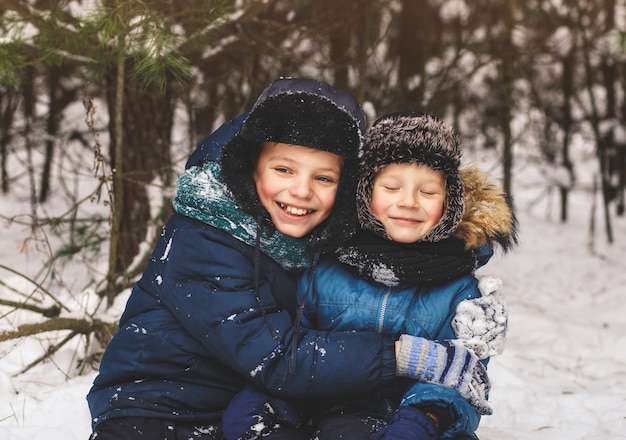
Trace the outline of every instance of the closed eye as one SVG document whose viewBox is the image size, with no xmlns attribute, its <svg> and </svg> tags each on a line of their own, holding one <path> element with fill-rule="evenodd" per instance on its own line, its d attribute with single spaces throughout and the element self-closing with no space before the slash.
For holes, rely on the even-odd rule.
<svg viewBox="0 0 626 440">
<path fill-rule="evenodd" d="M 421 190 L 421 193 L 427 196 L 436 196 L 440 194 L 441 194 L 441 192 L 434 190 Z"/>
<path fill-rule="evenodd" d="M 316 177 L 316 180 L 326 183 L 337 183 L 336 179 L 333 178 L 329 176 L 320 176 Z"/>
</svg>

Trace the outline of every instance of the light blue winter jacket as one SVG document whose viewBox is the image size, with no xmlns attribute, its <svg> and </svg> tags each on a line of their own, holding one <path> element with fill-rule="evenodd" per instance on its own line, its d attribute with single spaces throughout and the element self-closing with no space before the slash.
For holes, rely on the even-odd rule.
<svg viewBox="0 0 626 440">
<path fill-rule="evenodd" d="M 313 277 L 311 271 L 301 278 L 298 288 L 298 302 L 305 305 L 301 326 L 334 331 L 374 331 L 397 338 L 402 334 L 410 334 L 433 340 L 452 339 L 456 337 L 451 326 L 456 307 L 461 301 L 480 297 L 477 280 L 474 276 L 468 275 L 436 287 L 422 287 L 408 286 L 390 287 L 365 281 L 350 274 L 331 256 L 321 258 Z M 361 409 L 373 415 L 388 417 L 399 405 L 423 405 L 449 408 L 454 421 L 444 436 L 451 438 L 460 434 L 472 436 L 480 421 L 480 414 L 454 389 L 432 384 L 413 382 L 399 377 L 383 394 L 374 399 L 361 398 L 342 402 L 325 402 L 324 407 L 346 404 L 351 407 Z"/>
</svg>

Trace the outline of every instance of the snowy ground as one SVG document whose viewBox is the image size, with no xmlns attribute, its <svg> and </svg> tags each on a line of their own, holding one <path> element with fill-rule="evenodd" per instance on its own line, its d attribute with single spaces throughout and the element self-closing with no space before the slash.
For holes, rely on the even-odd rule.
<svg viewBox="0 0 626 440">
<path fill-rule="evenodd" d="M 489 370 L 493 388 L 491 399 L 495 410 L 494 415 L 483 419 L 479 433 L 483 440 L 510 439 L 521 440 L 562 439 L 575 440 L 626 439 L 626 296 L 626 266 L 623 259 L 626 251 L 626 222 L 624 218 L 614 224 L 615 244 L 607 247 L 603 232 L 596 235 L 596 255 L 588 251 L 590 199 L 583 197 L 575 200 L 572 219 L 565 225 L 524 213 L 520 214 L 522 232 L 520 249 L 509 256 L 491 263 L 487 270 L 504 278 L 506 296 L 510 312 L 510 323 L 507 347 L 503 355 L 492 360 Z"/>
<path fill-rule="evenodd" d="M 510 327 L 507 347 L 503 355 L 492 359 L 489 370 L 492 383 L 491 400 L 495 411 L 493 416 L 484 418 L 478 433 L 482 440 L 539 440 L 546 439 L 589 440 L 626 439 L 626 272 L 626 217 L 613 222 L 614 245 L 607 245 L 600 211 L 595 212 L 596 226 L 593 251 L 589 249 L 592 196 L 580 189 L 572 195 L 569 222 L 561 224 L 555 211 L 547 217 L 547 198 L 532 207 L 530 202 L 541 194 L 541 187 L 518 192 L 517 207 L 521 230 L 519 249 L 507 256 L 497 255 L 481 273 L 499 276 L 504 280 L 504 292 L 509 305 Z M 34 341 L 0 343 L 0 438 L 10 440 L 86 440 L 90 432 L 90 419 L 85 398 L 95 372 L 66 380 L 66 374 L 76 362 L 74 350 L 69 349 L 57 355 L 57 362 L 38 366 L 17 378 L 12 375 L 30 361 L 32 352 L 40 352 L 44 344 Z M 1 264 L 22 272 L 37 265 L 37 259 L 17 252 L 26 228 L 15 225 L 0 225 Z M 6 291 L 6 285 L 23 282 L 6 270 L 0 270 L 0 299 Z M 0 211 L 13 212 L 18 201 L 0 195 Z M 0 331 L 18 319 L 14 314 L 7 318 L 0 314 Z M 88 291 L 76 300 L 83 305 L 95 299 Z M 551 205 L 558 205 L 555 195 Z M 119 310 L 109 311 L 114 316 Z"/>
</svg>

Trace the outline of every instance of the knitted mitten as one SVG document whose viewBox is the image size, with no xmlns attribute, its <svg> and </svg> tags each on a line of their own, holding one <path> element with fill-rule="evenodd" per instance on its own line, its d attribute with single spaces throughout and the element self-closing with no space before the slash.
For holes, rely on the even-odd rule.
<svg viewBox="0 0 626 440">
<path fill-rule="evenodd" d="M 468 348 L 473 350 L 480 359 L 485 359 L 502 353 L 505 346 L 507 330 L 508 314 L 505 301 L 501 293 L 502 281 L 497 278 L 486 276 L 479 280 L 479 289 L 482 295 L 480 298 L 462 301 L 456 308 L 456 313 L 451 324 L 459 343 Z"/>
<path fill-rule="evenodd" d="M 402 334 L 400 338 L 401 346 L 397 361 L 396 374 L 412 378 L 422 382 L 437 384 L 456 389 L 476 410 L 479 414 L 490 415 L 493 411 L 486 399 L 490 389 L 490 382 L 485 368 L 473 351 L 447 340 L 437 341 L 432 341 L 419 337 Z"/>
</svg>

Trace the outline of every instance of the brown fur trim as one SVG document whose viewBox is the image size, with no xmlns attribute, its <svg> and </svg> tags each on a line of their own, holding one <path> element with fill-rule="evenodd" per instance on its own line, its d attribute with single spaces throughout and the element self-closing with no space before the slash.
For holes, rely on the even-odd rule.
<svg viewBox="0 0 626 440">
<path fill-rule="evenodd" d="M 513 212 L 507 196 L 503 191 L 490 181 L 488 174 L 480 170 L 478 166 L 471 166 L 460 171 L 464 182 L 465 192 L 465 205 L 463 217 L 453 235 L 465 242 L 467 248 L 477 248 L 483 245 L 494 245 L 499 244 L 505 252 L 511 249 L 517 242 L 517 220 Z"/>
</svg>

